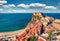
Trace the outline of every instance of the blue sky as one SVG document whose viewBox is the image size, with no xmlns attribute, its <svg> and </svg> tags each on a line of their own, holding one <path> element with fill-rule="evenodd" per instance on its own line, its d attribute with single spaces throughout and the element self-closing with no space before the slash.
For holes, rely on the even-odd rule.
<svg viewBox="0 0 60 41">
<path fill-rule="evenodd" d="M 60 4 L 60 0 L 12 0 L 14 1 L 10 0 L 7 0 L 7 3 L 10 4 L 19 4 L 23 3 L 26 4 L 37 3 L 43 3 L 44 4 L 57 6 L 58 4 L 59 2 Z"/>
<path fill-rule="evenodd" d="M 0 1 L 0 13 L 29 13 L 38 12 L 51 13 L 60 13 L 60 0 L 4 0 Z"/>
</svg>

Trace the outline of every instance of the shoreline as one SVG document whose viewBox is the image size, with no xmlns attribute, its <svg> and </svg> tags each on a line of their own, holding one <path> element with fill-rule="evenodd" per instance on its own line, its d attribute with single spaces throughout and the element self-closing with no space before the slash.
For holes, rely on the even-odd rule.
<svg viewBox="0 0 60 41">
<path fill-rule="evenodd" d="M 42 41 L 40 40 L 47 41 L 51 41 L 60 40 L 59 38 L 60 36 L 60 31 L 59 33 L 60 29 L 59 26 L 60 28 L 60 19 L 55 19 L 52 17 L 48 16 L 44 16 L 43 13 L 36 12 L 38 13 L 34 13 L 31 20 L 26 26 L 24 29 L 16 30 L 17 31 L 5 32 L 0 32 L 0 40 L 4 41 L 8 40 L 9 41 L 31 41 L 32 38 L 33 40 L 34 41 Z M 43 32 L 42 33 L 42 31 L 43 31 Z M 36 39 L 36 37 L 37 37 L 37 38 Z"/>
<path fill-rule="evenodd" d="M 11 35 L 17 36 L 15 35 L 19 35 L 26 29 L 22 29 L 20 30 L 8 32 L 0 32 L 0 37 L 9 36 L 13 36 Z"/>
</svg>

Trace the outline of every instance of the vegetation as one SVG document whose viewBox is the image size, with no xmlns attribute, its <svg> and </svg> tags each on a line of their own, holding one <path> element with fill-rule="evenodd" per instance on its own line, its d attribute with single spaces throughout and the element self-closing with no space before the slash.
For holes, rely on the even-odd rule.
<svg viewBox="0 0 60 41">
<path fill-rule="evenodd" d="M 30 21 L 30 23 L 35 23 L 35 21 Z"/>
<path fill-rule="evenodd" d="M 34 34 L 33 36 L 27 39 L 27 41 L 34 41 L 36 37 L 35 36 Z"/>
<path fill-rule="evenodd" d="M 51 31 L 48 35 L 50 36 L 46 37 L 50 40 L 51 40 L 51 38 L 53 31 Z"/>
</svg>

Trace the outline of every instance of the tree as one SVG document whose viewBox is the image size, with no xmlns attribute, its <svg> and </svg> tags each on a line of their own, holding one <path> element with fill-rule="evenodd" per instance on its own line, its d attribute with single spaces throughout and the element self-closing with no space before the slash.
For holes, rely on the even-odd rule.
<svg viewBox="0 0 60 41">
<path fill-rule="evenodd" d="M 46 37 L 50 40 L 51 40 L 51 38 L 53 31 L 51 31 L 48 35 L 50 36 Z"/>
<path fill-rule="evenodd" d="M 36 37 L 35 36 L 34 34 L 33 36 L 27 39 L 27 41 L 34 41 Z"/>
</svg>

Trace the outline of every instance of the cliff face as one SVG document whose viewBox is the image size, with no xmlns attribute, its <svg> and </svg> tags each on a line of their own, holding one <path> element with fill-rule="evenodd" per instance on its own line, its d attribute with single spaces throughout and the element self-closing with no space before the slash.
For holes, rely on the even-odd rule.
<svg viewBox="0 0 60 41">
<path fill-rule="evenodd" d="M 32 17 L 32 21 L 34 21 L 39 20 L 44 17 L 43 13 L 37 12 L 35 12 Z"/>
<path fill-rule="evenodd" d="M 53 40 L 51 39 L 52 37 L 51 36 L 53 36 L 53 35 L 57 28 L 58 31 L 60 31 L 60 28 L 59 27 L 60 27 L 60 24 L 59 23 L 60 22 L 60 19 L 59 22 L 56 21 L 56 23 L 55 22 L 54 18 L 48 16 L 44 16 L 43 13 L 40 13 L 40 12 L 36 12 L 33 14 L 31 22 L 27 25 L 25 32 L 24 31 L 22 36 L 21 35 L 18 37 L 19 38 L 19 41 L 21 40 L 22 41 L 22 40 L 25 41 L 25 40 L 30 41 L 31 39 L 35 40 L 36 38 L 34 38 L 34 37 L 38 37 L 37 41 L 42 41 L 43 40 L 43 41 L 47 41 L 47 40 L 50 41 L 50 40 Z M 55 24 L 58 23 L 58 24 Z M 46 36 L 46 35 L 48 35 Z M 35 36 L 33 37 L 33 36 Z M 39 38 L 39 37 L 41 37 Z M 21 36 L 21 37 L 20 36 Z M 24 37 L 24 38 L 23 37 Z M 34 38 L 34 39 L 33 38 Z M 42 39 L 43 38 L 43 39 Z M 24 39 L 24 40 L 23 40 Z M 28 39 L 28 40 L 27 39 Z M 29 39 L 30 39 L 30 40 Z M 41 40 L 42 39 L 42 40 Z"/>
<path fill-rule="evenodd" d="M 60 31 L 60 20 L 58 19 L 59 20 L 55 20 L 52 24 L 53 27 Z"/>
<path fill-rule="evenodd" d="M 34 22 L 38 21 L 42 22 L 43 25 L 46 26 L 51 22 L 55 21 L 54 20 L 54 18 L 48 16 L 44 16 L 44 14 L 39 12 L 35 12 L 32 17 L 32 20 L 30 20 Z"/>
</svg>

